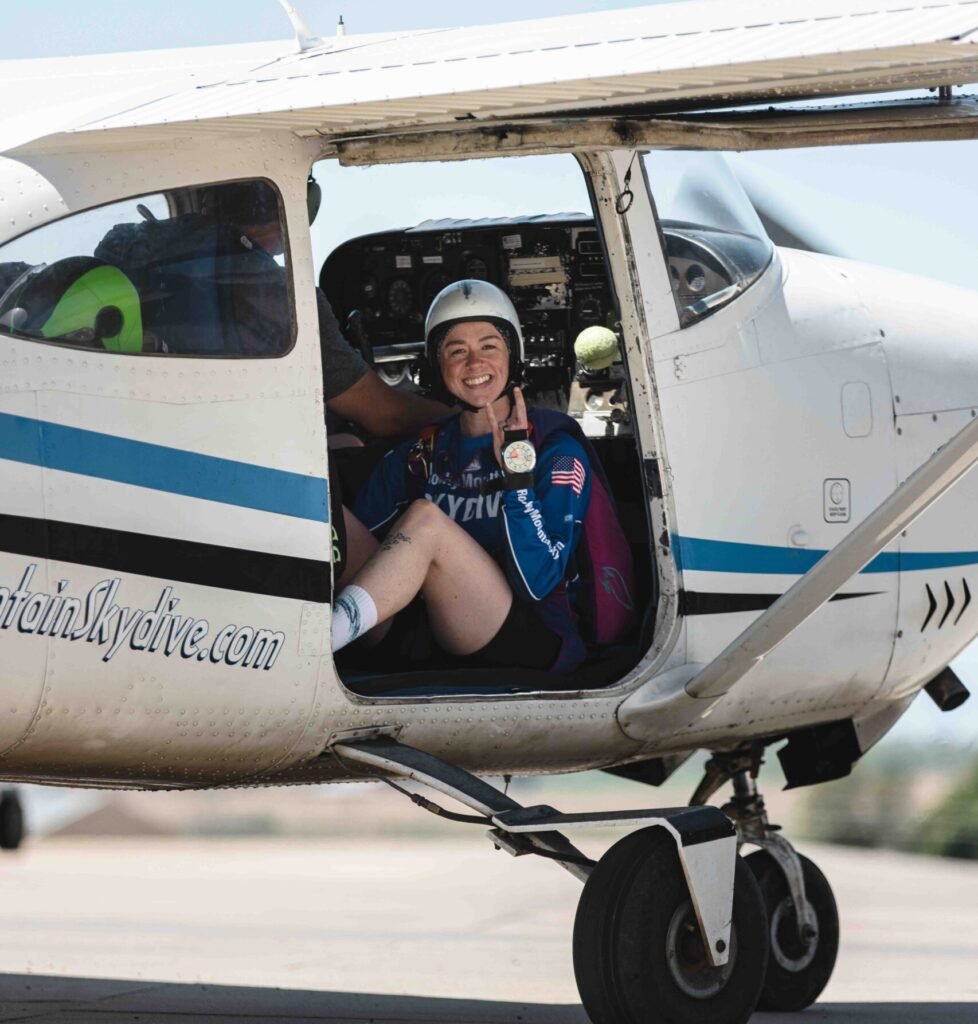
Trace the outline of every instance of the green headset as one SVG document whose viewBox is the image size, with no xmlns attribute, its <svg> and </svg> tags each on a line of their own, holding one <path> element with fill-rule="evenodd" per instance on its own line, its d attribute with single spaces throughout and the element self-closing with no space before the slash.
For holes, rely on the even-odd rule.
<svg viewBox="0 0 978 1024">
<path fill-rule="evenodd" d="M 116 352 L 141 352 L 143 347 L 143 328 L 139 294 L 130 280 L 120 269 L 94 257 L 77 256 L 64 259 L 29 271 L 4 294 L 0 317 L 8 315 L 15 330 L 50 340 L 66 341 Z"/>
</svg>

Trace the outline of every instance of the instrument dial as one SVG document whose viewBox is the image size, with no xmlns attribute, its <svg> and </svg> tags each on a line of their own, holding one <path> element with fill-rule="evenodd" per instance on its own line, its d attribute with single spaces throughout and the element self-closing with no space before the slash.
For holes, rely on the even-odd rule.
<svg viewBox="0 0 978 1024">
<path fill-rule="evenodd" d="M 694 293 L 699 293 L 705 288 L 706 282 L 706 274 L 702 267 L 696 263 L 692 263 L 687 269 L 685 275 L 685 282 L 690 291 Z"/>
<path fill-rule="evenodd" d="M 404 279 L 396 279 L 389 287 L 387 295 L 388 308 L 391 316 L 397 319 L 403 319 L 409 316 L 413 310 L 414 304 L 414 295 L 410 283 Z"/>
<path fill-rule="evenodd" d="M 480 257 L 476 256 L 471 256 L 465 261 L 464 268 L 464 274 L 465 278 L 485 281 L 489 280 L 489 270 L 486 261 Z"/>
<path fill-rule="evenodd" d="M 421 301 L 425 311 L 436 296 L 449 282 L 448 275 L 444 272 L 440 270 L 435 270 L 426 275 L 423 280 L 421 287 Z"/>
<path fill-rule="evenodd" d="M 532 472 L 536 463 L 536 453 L 533 444 L 525 440 L 516 440 L 507 445 L 502 451 L 502 460 L 506 471 L 511 474 L 522 474 Z"/>
<path fill-rule="evenodd" d="M 597 297 L 591 296 L 582 300 L 579 307 L 579 317 L 582 322 L 592 323 L 596 323 L 600 321 L 602 316 L 602 310 L 600 301 Z"/>
</svg>

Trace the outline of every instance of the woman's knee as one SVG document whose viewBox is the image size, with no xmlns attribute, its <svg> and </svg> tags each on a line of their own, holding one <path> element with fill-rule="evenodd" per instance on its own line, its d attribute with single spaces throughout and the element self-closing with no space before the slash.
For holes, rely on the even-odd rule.
<svg viewBox="0 0 978 1024">
<path fill-rule="evenodd" d="M 433 561 L 443 562 L 447 559 L 456 559 L 464 556 L 472 561 L 473 567 L 482 565 L 483 560 L 490 558 L 473 538 L 447 514 L 434 503 L 425 499 L 419 499 L 412 503 L 388 536 L 400 532 L 418 540 L 431 555 Z"/>
<path fill-rule="evenodd" d="M 400 523 L 413 528 L 428 529 L 441 529 L 454 525 L 450 519 L 434 502 L 421 498 L 411 502 L 407 509 L 401 518 Z"/>
</svg>

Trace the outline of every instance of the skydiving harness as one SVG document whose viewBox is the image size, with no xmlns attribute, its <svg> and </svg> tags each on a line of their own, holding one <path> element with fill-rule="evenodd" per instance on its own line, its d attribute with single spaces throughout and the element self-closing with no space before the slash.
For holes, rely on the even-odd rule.
<svg viewBox="0 0 978 1024">
<path fill-rule="evenodd" d="M 583 635 L 592 643 L 603 646 L 621 642 L 635 623 L 635 574 L 630 547 L 620 523 L 615 503 L 599 458 L 578 424 L 568 416 L 553 410 L 527 409 L 529 439 L 535 446 L 538 458 L 547 441 L 559 430 L 570 434 L 584 448 L 592 475 L 590 499 L 583 521 L 581 535 L 563 582 L 545 600 L 567 601 L 567 582 L 579 576 L 575 594 Z M 454 417 L 450 415 L 424 427 L 408 451 L 405 474 L 408 501 L 424 498 L 436 455 L 436 441 L 441 431 Z M 488 482 L 488 492 L 503 489 L 501 479 Z M 448 453 L 443 451 L 439 456 L 447 461 Z"/>
</svg>

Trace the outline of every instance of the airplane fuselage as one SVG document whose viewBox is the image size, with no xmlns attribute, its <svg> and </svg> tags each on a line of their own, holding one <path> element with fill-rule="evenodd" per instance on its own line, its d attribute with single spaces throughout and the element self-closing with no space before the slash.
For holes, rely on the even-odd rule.
<svg viewBox="0 0 978 1024">
<path fill-rule="evenodd" d="M 4 337 L 0 470 L 6 548 L 0 555 L 4 715 L 0 721 L 0 776 L 91 785 L 192 786 L 248 781 L 329 780 L 345 773 L 325 751 L 339 738 L 377 730 L 481 772 L 562 772 L 701 747 L 720 748 L 851 718 L 868 746 L 894 722 L 912 696 L 978 633 L 968 574 L 978 558 L 969 507 L 978 480 L 966 479 L 704 716 L 702 704 L 684 693 L 683 684 L 973 415 L 978 403 L 978 371 L 969 341 L 978 325 L 978 300 L 973 294 L 836 259 L 793 251 L 779 251 L 751 287 L 709 316 L 680 330 L 669 294 L 661 295 L 664 253 L 637 252 L 654 224 L 647 198 L 622 217 L 599 207 L 623 323 L 638 444 L 646 473 L 660 597 L 651 649 L 623 679 L 602 689 L 488 696 L 460 691 L 416 697 L 365 697 L 343 687 L 329 654 L 327 458 L 312 264 L 303 198 L 311 144 L 283 134 L 260 147 L 261 169 L 282 190 L 289 228 L 296 322 L 295 346 L 282 359 L 215 362 L 176 355 L 131 357 Z M 20 193 L 4 237 L 127 194 L 255 173 L 256 151 L 184 140 L 180 148 L 119 148 L 106 175 L 69 149 L 2 163 L 6 194 Z M 597 194 L 619 189 L 631 152 L 587 160 Z"/>
</svg>

